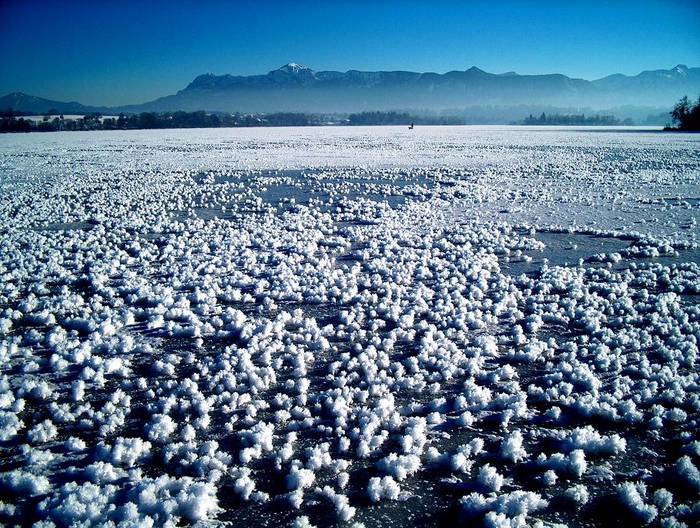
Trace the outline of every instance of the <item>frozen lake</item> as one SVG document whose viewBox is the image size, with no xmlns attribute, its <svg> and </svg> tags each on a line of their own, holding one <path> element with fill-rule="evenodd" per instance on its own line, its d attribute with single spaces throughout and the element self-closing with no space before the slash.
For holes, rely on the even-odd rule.
<svg viewBox="0 0 700 528">
<path fill-rule="evenodd" d="M 449 525 L 524 526 L 695 525 L 700 523 L 700 378 L 697 367 L 700 338 L 700 136 L 627 128 L 463 127 L 327 127 L 0 134 L 0 522 L 24 524 L 154 526 L 180 522 L 237 526 Z"/>
</svg>

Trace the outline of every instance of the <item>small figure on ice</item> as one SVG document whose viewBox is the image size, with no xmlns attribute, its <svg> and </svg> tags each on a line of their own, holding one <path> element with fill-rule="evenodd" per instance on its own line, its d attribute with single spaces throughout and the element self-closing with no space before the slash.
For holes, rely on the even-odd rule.
<svg viewBox="0 0 700 528">
<path fill-rule="evenodd" d="M 414 125 L 412 122 L 408 128 L 409 130 L 413 130 L 414 129 Z"/>
</svg>

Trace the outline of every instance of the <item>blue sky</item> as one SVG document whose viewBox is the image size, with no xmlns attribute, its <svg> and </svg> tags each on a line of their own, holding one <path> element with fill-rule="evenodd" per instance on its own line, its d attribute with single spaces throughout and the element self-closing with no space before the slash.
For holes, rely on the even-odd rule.
<svg viewBox="0 0 700 528">
<path fill-rule="evenodd" d="M 293 60 L 317 70 L 336 69 L 437 71 L 463 70 L 475 65 L 490 72 L 547 73 L 555 72 L 591 79 L 614 73 L 635 74 L 645 69 L 670 68 L 679 63 L 700 67 L 700 2 L 679 0 L 655 1 L 610 0 L 603 2 L 570 0 L 550 1 L 395 2 L 383 1 L 326 2 L 164 1 L 157 0 L 137 2 L 109 0 L 91 2 L 67 1 L 0 0 L 0 95 L 15 90 L 59 100 L 76 100 L 88 104 L 121 104 L 142 102 L 180 90 L 198 74 L 205 73 L 261 74 Z"/>
</svg>

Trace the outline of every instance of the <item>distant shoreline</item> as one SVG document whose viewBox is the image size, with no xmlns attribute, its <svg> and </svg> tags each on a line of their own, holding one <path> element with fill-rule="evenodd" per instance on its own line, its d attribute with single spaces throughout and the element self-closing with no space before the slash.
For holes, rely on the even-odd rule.
<svg viewBox="0 0 700 528">
<path fill-rule="evenodd" d="M 684 133 L 693 131 L 673 129 L 659 125 L 535 125 L 513 124 L 493 124 L 477 123 L 473 124 L 440 124 L 416 125 L 414 131 L 427 128 L 464 128 L 469 127 L 477 129 L 528 130 L 535 132 L 558 131 L 556 130 L 566 131 L 577 130 L 583 132 L 612 132 L 635 133 L 656 133 L 675 132 Z M 317 124 L 313 125 L 278 125 L 270 126 L 264 125 L 240 127 L 233 126 L 221 127 L 190 127 L 156 128 L 104 129 L 25 131 L 2 131 L 0 134 L 25 135 L 32 133 L 67 132 L 120 132 L 143 131 L 170 131 L 205 130 L 282 129 L 296 128 L 311 129 L 325 128 L 332 129 L 346 128 L 350 129 L 369 128 L 395 128 L 410 133 L 408 126 L 379 124 L 369 125 L 326 124 Z"/>
<path fill-rule="evenodd" d="M 38 132 L 98 130 L 176 129 L 181 128 L 221 128 L 225 127 L 240 128 L 282 126 L 426 126 L 485 125 L 490 124 L 536 126 L 633 126 L 638 124 L 629 119 L 620 119 L 610 114 L 542 113 L 536 117 L 531 114 L 523 119 L 506 121 L 498 118 L 489 123 L 487 119 L 476 119 L 472 116 L 455 114 L 437 115 L 423 115 L 397 111 L 369 111 L 346 114 L 334 114 L 281 112 L 252 114 L 211 112 L 202 111 L 188 112 L 181 111 L 160 113 L 144 112 L 137 114 L 104 115 L 99 113 L 92 113 L 67 115 L 56 113 L 44 115 L 24 115 L 18 111 L 9 109 L 0 114 L 0 132 Z M 646 121 L 640 126 L 657 126 Z"/>
</svg>

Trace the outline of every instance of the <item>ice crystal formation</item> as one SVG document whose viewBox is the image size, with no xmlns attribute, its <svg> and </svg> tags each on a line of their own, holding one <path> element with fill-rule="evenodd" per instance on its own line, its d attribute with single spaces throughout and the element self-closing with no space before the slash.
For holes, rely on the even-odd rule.
<svg viewBox="0 0 700 528">
<path fill-rule="evenodd" d="M 700 202 L 700 142 L 697 137 L 633 133 L 447 127 L 434 129 L 300 129 L 169 131 L 2 136 L 0 148 L 0 521 L 39 526 L 157 526 L 217 522 L 232 526 L 424 525 L 547 526 L 554 524 L 692 526 L 700 522 L 700 383 L 697 360 L 700 331 L 698 225 Z"/>
</svg>

